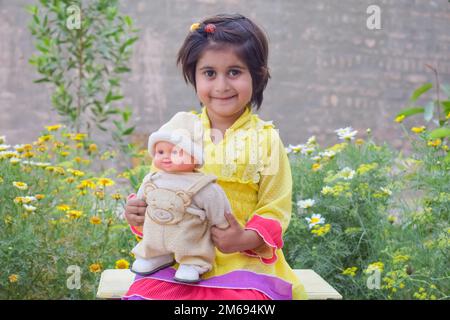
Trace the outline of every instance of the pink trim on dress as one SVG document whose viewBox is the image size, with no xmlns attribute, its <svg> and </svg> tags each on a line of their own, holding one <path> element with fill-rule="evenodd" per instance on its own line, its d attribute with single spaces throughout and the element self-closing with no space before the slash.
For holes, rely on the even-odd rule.
<svg viewBox="0 0 450 320">
<path fill-rule="evenodd" d="M 274 219 L 269 218 L 265 218 L 259 215 L 255 214 L 247 224 L 246 223 L 245 230 L 252 230 L 258 233 L 267 245 L 272 248 L 272 258 L 264 258 L 258 255 L 255 251 L 251 250 L 247 250 L 242 253 L 254 257 L 259 257 L 261 261 L 265 264 L 272 264 L 276 262 L 278 258 L 276 254 L 276 250 L 282 248 L 284 244 L 282 238 L 282 230 L 280 222 Z"/>
</svg>

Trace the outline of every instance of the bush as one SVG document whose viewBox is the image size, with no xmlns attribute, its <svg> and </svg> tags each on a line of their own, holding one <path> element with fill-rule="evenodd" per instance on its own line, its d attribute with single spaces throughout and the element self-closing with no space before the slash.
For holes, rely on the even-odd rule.
<svg viewBox="0 0 450 320">
<path fill-rule="evenodd" d="M 292 268 L 312 268 L 323 277 L 347 299 L 448 299 L 449 283 L 448 265 L 450 194 L 449 163 L 444 160 L 448 149 L 444 144 L 430 144 L 425 130 L 419 137 L 408 137 L 416 142 L 413 155 L 406 159 L 386 145 L 378 146 L 369 135 L 367 141 L 360 139 L 353 141 L 357 131 L 348 128 L 337 130 L 338 136 L 346 141 L 323 150 L 311 137 L 305 145 L 292 146 L 288 148 L 293 172 L 295 204 L 293 218 L 285 237 L 285 254 Z"/>
<path fill-rule="evenodd" d="M 127 224 L 120 216 L 123 210 L 124 194 L 129 188 L 126 177 L 131 177 L 130 172 L 116 176 L 115 170 L 105 170 L 98 174 L 94 174 L 91 169 L 93 165 L 101 163 L 103 167 L 108 167 L 113 156 L 108 153 L 100 154 L 96 145 L 87 141 L 85 135 L 69 133 L 59 126 L 50 126 L 37 141 L 32 144 L 19 145 L 13 148 L 5 143 L 5 137 L 0 137 L 0 236 L 0 266 L 2 273 L 0 280 L 0 299 L 94 299 L 100 273 L 105 268 L 125 268 L 132 259 L 130 252 L 136 241 Z M 117 183 L 121 183 L 121 192 L 114 192 Z"/>
</svg>

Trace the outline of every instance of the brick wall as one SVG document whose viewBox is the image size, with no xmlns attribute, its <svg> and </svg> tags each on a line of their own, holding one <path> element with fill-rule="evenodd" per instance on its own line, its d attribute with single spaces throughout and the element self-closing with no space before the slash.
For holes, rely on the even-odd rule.
<svg viewBox="0 0 450 320">
<path fill-rule="evenodd" d="M 434 75 L 424 65 L 428 63 L 438 67 L 442 82 L 450 83 L 450 5 L 447 0 L 426 1 L 422 0 L 356 0 L 276 1 L 270 0 L 228 1 L 202 0 L 193 1 L 179 0 L 126 1 L 122 11 L 132 16 L 140 30 L 140 39 L 135 48 L 131 66 L 133 70 L 124 83 L 125 104 L 133 106 L 137 133 L 144 136 L 156 129 L 176 112 L 199 106 L 193 90 L 185 84 L 175 64 L 176 53 L 191 24 L 204 16 L 221 12 L 239 12 L 253 19 L 266 30 L 270 41 L 270 68 L 272 76 L 266 91 L 260 115 L 264 120 L 274 120 L 286 145 L 302 143 L 315 134 L 320 144 L 331 145 L 337 141 L 333 130 L 346 126 L 353 126 L 362 136 L 369 127 L 378 141 L 388 141 L 398 148 L 403 146 L 402 131 L 392 120 L 395 114 L 406 105 L 411 92 L 425 81 L 433 81 Z M 23 7 L 35 1 L 0 1 L 0 135 L 6 135 L 9 143 L 24 143 L 36 138 L 43 126 L 60 122 L 58 116 L 50 107 L 51 87 L 31 82 L 39 77 L 27 61 L 34 51 L 33 40 L 26 26 L 30 18 Z M 381 10 L 381 30 L 369 30 L 365 22 L 369 16 L 366 12 L 368 5 L 377 5 Z"/>
</svg>

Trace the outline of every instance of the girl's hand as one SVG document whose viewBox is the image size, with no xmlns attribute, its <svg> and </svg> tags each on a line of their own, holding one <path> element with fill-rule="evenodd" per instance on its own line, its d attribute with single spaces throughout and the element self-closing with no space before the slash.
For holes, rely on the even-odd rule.
<svg viewBox="0 0 450 320">
<path fill-rule="evenodd" d="M 211 234 L 212 240 L 214 244 L 221 252 L 226 253 L 230 253 L 239 252 L 247 250 L 252 250 L 264 244 L 264 240 L 258 235 L 258 233 L 252 230 L 246 230 L 241 227 L 235 218 L 230 212 L 225 213 L 225 217 L 229 224 L 229 227 L 226 229 L 220 229 L 216 227 L 211 227 Z"/>
<path fill-rule="evenodd" d="M 146 207 L 147 207 L 147 203 L 144 201 L 135 197 L 133 198 L 130 197 L 127 201 L 124 214 L 126 219 L 131 226 L 141 226 L 144 224 Z"/>
</svg>

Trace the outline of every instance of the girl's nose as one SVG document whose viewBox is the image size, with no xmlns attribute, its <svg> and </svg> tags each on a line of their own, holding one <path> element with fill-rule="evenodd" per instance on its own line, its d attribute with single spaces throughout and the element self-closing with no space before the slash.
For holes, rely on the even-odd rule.
<svg viewBox="0 0 450 320">
<path fill-rule="evenodd" d="M 229 91 L 230 90 L 230 86 L 225 76 L 219 76 L 216 78 L 215 89 L 216 93 L 220 93 Z"/>
</svg>

